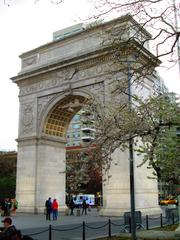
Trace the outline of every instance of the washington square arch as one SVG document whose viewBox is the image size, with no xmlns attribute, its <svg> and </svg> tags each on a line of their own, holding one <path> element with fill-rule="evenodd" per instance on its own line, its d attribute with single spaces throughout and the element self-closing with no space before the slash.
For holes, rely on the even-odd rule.
<svg viewBox="0 0 180 240">
<path fill-rule="evenodd" d="M 102 42 L 108 38 L 108 30 L 113 29 L 118 30 L 125 26 L 126 30 L 121 37 L 125 39 L 135 36 L 135 30 L 138 31 L 139 37 L 133 39 L 134 44 L 131 48 L 127 45 L 122 56 L 123 57 L 136 51 L 136 47 L 139 46 L 139 41 L 150 38 L 150 34 L 144 29 L 130 16 L 127 15 L 105 23 L 84 28 L 76 29 L 72 27 L 70 33 L 61 31 L 55 32 L 53 41 L 37 48 L 22 54 L 20 57 L 22 62 L 21 69 L 17 76 L 13 77 L 12 81 L 18 85 L 19 89 L 19 97 L 20 107 L 19 116 L 18 149 L 16 193 L 16 197 L 19 201 L 20 211 L 29 212 L 43 212 L 45 200 L 50 196 L 57 199 L 60 205 L 60 211 L 64 212 L 67 207 L 65 203 L 66 165 L 66 131 L 73 116 L 81 109 L 84 102 L 88 99 L 92 97 L 105 101 L 108 97 L 108 82 L 120 73 L 113 63 L 113 58 L 109 47 L 105 46 Z M 113 161 L 117 162 L 116 166 L 112 164 L 110 171 L 112 176 L 103 186 L 103 207 L 100 212 L 101 215 L 109 215 L 119 216 L 130 209 L 129 167 L 128 155 L 128 151 L 122 152 L 117 150 L 113 155 Z M 136 209 L 142 211 L 142 213 L 159 213 L 157 182 L 156 180 L 146 178 L 150 173 L 146 166 L 138 168 L 134 167 L 135 187 L 135 195 Z M 153 61 L 157 62 L 155 56 L 150 53 L 147 41 L 145 46 L 140 48 L 141 61 Z M 141 88 L 141 92 L 146 95 L 153 92 L 154 81 L 155 77 L 152 75 Z M 72 112 L 65 106 L 74 104 Z M 135 166 L 139 157 L 135 156 L 134 162 Z"/>
</svg>

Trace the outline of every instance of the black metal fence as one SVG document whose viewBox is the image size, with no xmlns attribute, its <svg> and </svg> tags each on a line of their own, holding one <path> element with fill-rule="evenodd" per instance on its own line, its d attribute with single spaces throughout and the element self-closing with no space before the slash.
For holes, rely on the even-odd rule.
<svg viewBox="0 0 180 240">
<path fill-rule="evenodd" d="M 70 228 L 66 228 L 54 227 L 50 224 L 49 227 L 41 231 L 35 233 L 31 233 L 27 235 L 25 235 L 33 238 L 31 239 L 36 239 L 37 235 L 41 235 L 42 234 L 47 233 L 46 238 L 46 239 L 51 240 L 53 240 L 53 234 L 55 232 L 71 232 L 72 235 L 74 230 L 78 230 L 82 236 L 82 240 L 86 240 L 87 239 L 86 234 L 88 229 L 92 230 L 93 231 L 104 228 L 103 234 L 104 232 L 103 237 L 107 237 L 111 238 L 111 236 L 122 232 L 131 232 L 131 214 L 128 212 L 126 212 L 122 220 L 124 219 L 124 222 L 121 224 L 116 223 L 114 219 L 113 222 L 110 218 L 106 223 L 104 223 L 100 226 L 92 226 L 84 221 L 80 224 L 74 227 Z M 161 213 L 160 216 L 156 217 L 149 217 L 147 214 L 146 216 L 142 218 L 141 216 L 141 212 L 137 211 L 136 213 L 135 211 L 136 225 L 137 229 L 144 229 L 148 230 L 153 228 L 154 227 L 159 227 L 163 228 L 165 226 L 177 223 L 179 219 L 178 215 L 171 211 L 168 213 L 166 213 L 166 217 L 163 217 Z M 115 228 L 115 226 L 117 230 L 116 233 L 111 228 Z M 61 235 L 60 233 L 59 237 L 54 238 L 55 239 L 61 239 Z M 98 236 L 102 236 L 102 232 L 101 234 Z M 40 239 L 44 239 L 44 236 L 43 238 Z"/>
</svg>

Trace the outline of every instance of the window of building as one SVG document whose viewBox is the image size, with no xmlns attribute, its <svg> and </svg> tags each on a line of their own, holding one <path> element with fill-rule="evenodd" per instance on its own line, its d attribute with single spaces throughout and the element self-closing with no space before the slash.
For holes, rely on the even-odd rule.
<svg viewBox="0 0 180 240">
<path fill-rule="evenodd" d="M 176 129 L 176 133 L 177 137 L 180 137 L 180 127 L 177 127 Z"/>
<path fill-rule="evenodd" d="M 72 120 L 75 121 L 81 120 L 80 119 L 80 114 L 79 116 L 78 114 L 74 116 Z"/>
<path fill-rule="evenodd" d="M 73 124 L 73 129 L 77 129 L 80 128 L 80 124 Z"/>
<path fill-rule="evenodd" d="M 73 137 L 77 139 L 78 138 L 80 137 L 80 134 L 76 132 L 76 133 L 73 134 Z"/>
</svg>

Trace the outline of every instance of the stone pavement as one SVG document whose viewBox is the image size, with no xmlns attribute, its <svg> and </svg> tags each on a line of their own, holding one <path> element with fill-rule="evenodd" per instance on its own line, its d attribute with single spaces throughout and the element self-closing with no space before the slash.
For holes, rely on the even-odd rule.
<svg viewBox="0 0 180 240">
<path fill-rule="evenodd" d="M 97 209 L 93 209 L 89 212 L 90 211 L 87 211 L 87 215 L 83 215 L 77 216 L 76 214 L 76 210 L 75 208 L 74 215 L 70 216 L 71 215 L 67 216 L 63 215 L 60 213 L 58 217 L 57 221 L 47 221 L 45 215 L 41 213 L 40 214 L 20 213 L 17 212 L 16 216 L 11 216 L 14 225 L 19 229 L 37 228 L 40 227 L 47 227 L 51 224 L 54 226 L 58 226 L 72 224 L 78 224 L 83 222 L 84 220 L 86 223 L 104 221 L 108 221 L 109 217 L 105 217 L 99 216 Z M 1 222 L 2 220 L 5 217 L 0 217 Z M 113 217 L 112 219 L 118 219 L 117 217 Z"/>
<path fill-rule="evenodd" d="M 83 215 L 77 216 L 76 213 L 76 209 L 75 211 L 75 215 L 71 216 L 59 215 L 57 221 L 47 221 L 44 214 L 33 214 L 21 213 L 17 213 L 16 216 L 11 216 L 13 223 L 17 228 L 22 230 L 25 229 L 40 228 L 47 227 L 51 224 L 54 226 L 58 226 L 74 224 L 80 224 L 84 221 L 87 223 L 106 221 L 108 221 L 109 217 L 99 216 L 97 209 L 92 209 L 87 215 Z M 147 230 L 142 230 L 144 231 L 137 231 L 137 235 L 138 239 L 163 239 L 174 240 L 172 239 L 180 240 L 180 238 L 175 238 L 174 233 L 174 232 L 157 231 L 151 230 L 145 231 Z M 128 233 L 121 233 L 118 235 L 126 236 L 131 235 Z M 111 221 L 118 219 L 118 217 L 111 217 Z M 0 217 L 1 221 L 5 217 Z M 1 224 L 0 227 L 2 226 Z"/>
</svg>

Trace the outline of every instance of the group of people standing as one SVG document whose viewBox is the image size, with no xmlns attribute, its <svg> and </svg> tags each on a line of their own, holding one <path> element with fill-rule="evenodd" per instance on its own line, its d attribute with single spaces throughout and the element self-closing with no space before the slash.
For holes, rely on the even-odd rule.
<svg viewBox="0 0 180 240">
<path fill-rule="evenodd" d="M 56 199 L 54 199 L 52 200 L 50 196 L 45 202 L 45 210 L 46 220 L 51 220 L 52 217 L 52 220 L 57 220 L 58 214 L 58 209 L 59 205 Z M 76 208 L 77 207 L 75 203 L 74 202 L 73 198 L 71 198 L 69 204 L 68 203 L 69 208 L 71 211 L 70 210 L 70 215 L 74 215 L 74 208 Z M 87 203 L 86 204 L 86 200 L 83 200 L 81 207 L 82 207 L 82 213 L 80 214 L 84 215 L 83 214 L 87 215 L 87 208 L 89 207 Z"/>
<path fill-rule="evenodd" d="M 6 199 L 1 199 L 0 202 L 0 208 L 2 213 L 0 214 L 3 216 L 10 216 L 12 212 L 15 216 L 16 212 L 17 208 L 18 210 L 18 203 L 16 199 L 4 198 Z"/>
<path fill-rule="evenodd" d="M 69 203 L 69 207 L 71 211 L 70 214 L 70 215 L 74 215 L 74 211 L 73 213 L 74 208 L 76 208 L 76 204 L 75 204 L 73 199 L 72 196 Z M 82 216 L 84 212 L 85 214 L 86 216 L 87 214 L 87 208 L 89 207 L 88 204 L 87 204 L 85 199 L 84 199 L 81 206 L 82 206 Z"/>
<path fill-rule="evenodd" d="M 53 202 L 50 196 L 46 201 L 45 204 L 46 216 L 46 220 L 51 220 L 51 216 L 52 214 L 52 219 L 55 220 L 57 220 L 58 214 L 58 203 L 56 199 L 53 199 Z"/>
</svg>

